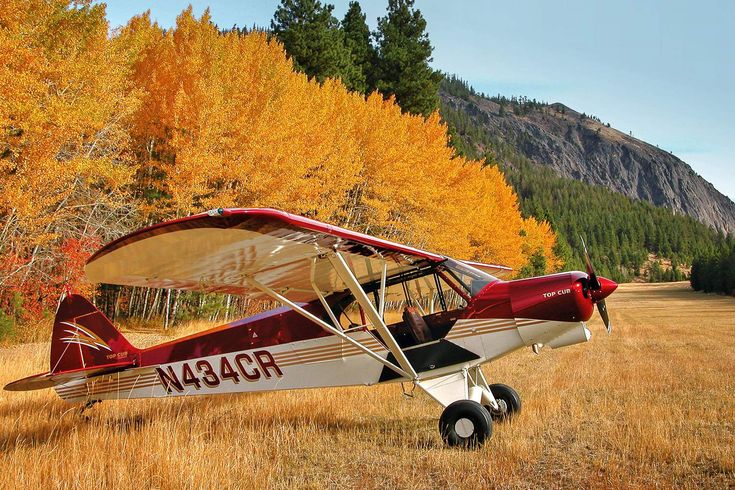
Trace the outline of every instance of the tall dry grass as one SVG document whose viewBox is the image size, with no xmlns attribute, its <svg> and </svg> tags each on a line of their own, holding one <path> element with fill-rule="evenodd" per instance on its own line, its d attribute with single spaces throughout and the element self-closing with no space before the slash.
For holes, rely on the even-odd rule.
<svg viewBox="0 0 735 490">
<path fill-rule="evenodd" d="M 568 487 L 735 486 L 735 299 L 692 293 L 684 283 L 661 285 L 625 285 L 607 301 L 615 327 L 612 337 L 604 334 L 599 320 L 593 322 L 594 337 L 590 343 L 535 355 L 523 350 L 485 368 L 490 380 L 512 384 L 523 396 L 524 411 L 511 423 L 495 425 L 493 439 L 478 452 L 444 448 L 436 430 L 441 409 L 422 394 L 405 399 L 398 385 L 179 399 L 105 402 L 80 416 L 75 407 L 58 400 L 52 391 L 0 394 L 0 483 L 3 487 L 118 488 L 310 487 L 417 488 Z M 0 349 L 0 383 L 47 369 L 48 344 L 40 343 Z M 130 334 L 134 341 L 151 340 L 146 334 Z"/>
</svg>

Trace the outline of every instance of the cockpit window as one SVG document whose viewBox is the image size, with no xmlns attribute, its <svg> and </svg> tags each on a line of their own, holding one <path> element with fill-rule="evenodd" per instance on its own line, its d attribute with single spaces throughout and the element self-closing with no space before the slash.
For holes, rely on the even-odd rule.
<svg viewBox="0 0 735 490">
<path fill-rule="evenodd" d="M 451 276 L 468 292 L 470 296 L 474 296 L 489 283 L 497 281 L 497 278 L 485 272 L 453 259 L 447 259 L 442 265 Z"/>
<path fill-rule="evenodd" d="M 406 307 L 414 307 L 420 315 L 425 316 L 465 307 L 469 298 L 456 279 L 443 268 L 437 269 L 426 269 L 425 274 L 418 274 L 405 280 L 388 285 L 382 294 L 380 289 L 369 291 L 368 296 L 376 310 L 380 312 L 381 298 L 384 298 L 384 320 L 389 324 L 402 322 L 402 313 Z M 334 312 L 341 326 L 346 329 L 361 327 L 373 328 L 368 316 L 363 312 L 353 295 L 347 295 L 334 305 Z M 471 278 L 471 275 L 465 274 L 464 278 Z"/>
<path fill-rule="evenodd" d="M 495 277 L 483 271 L 453 259 L 447 259 L 436 266 L 412 272 L 398 279 L 394 278 L 389 280 L 385 291 L 381 291 L 378 283 L 371 283 L 366 291 L 375 309 L 379 311 L 383 300 L 384 319 L 388 324 L 402 322 L 401 314 L 406 307 L 413 307 L 423 316 L 467 307 L 468 301 L 489 283 L 497 281 Z M 372 330 L 373 326 L 352 295 L 345 295 L 334 306 L 334 313 L 343 329 L 366 327 Z"/>
</svg>

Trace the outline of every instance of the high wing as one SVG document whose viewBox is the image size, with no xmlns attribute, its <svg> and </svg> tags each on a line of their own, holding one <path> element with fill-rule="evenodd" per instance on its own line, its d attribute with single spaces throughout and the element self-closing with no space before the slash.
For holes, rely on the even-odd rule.
<svg viewBox="0 0 735 490">
<path fill-rule="evenodd" d="M 262 293 L 251 284 L 251 278 L 295 302 L 308 302 L 317 298 L 312 281 L 322 293 L 345 290 L 345 286 L 329 262 L 317 259 L 334 250 L 341 253 L 360 284 L 381 279 L 385 264 L 388 278 L 401 274 L 433 266 L 446 260 L 443 256 L 273 209 L 250 208 L 246 209 L 219 209 L 147 227 L 112 242 L 101 249 L 90 258 L 85 269 L 90 282 L 228 293 L 252 297 Z"/>
</svg>

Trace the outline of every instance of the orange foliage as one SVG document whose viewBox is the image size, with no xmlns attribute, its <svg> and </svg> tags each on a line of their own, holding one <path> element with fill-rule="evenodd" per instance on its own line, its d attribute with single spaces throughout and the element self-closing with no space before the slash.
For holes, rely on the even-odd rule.
<svg viewBox="0 0 735 490">
<path fill-rule="evenodd" d="M 0 265 L 3 272 L 0 281 L 0 302 L 15 290 L 37 291 L 30 302 L 52 307 L 63 284 L 56 272 L 64 259 L 63 245 L 67 239 L 86 239 L 96 234 L 106 237 L 112 235 L 99 230 L 113 225 L 103 220 L 126 205 L 120 190 L 131 179 L 134 162 L 128 150 L 129 136 L 124 124 L 139 107 L 120 52 L 109 42 L 103 6 L 82 2 L 72 3 L 62 0 L 8 0 L 0 5 L 0 130 Z"/>
<path fill-rule="evenodd" d="M 136 122 L 138 147 L 152 149 L 150 167 L 163 170 L 163 176 L 154 185 L 169 196 L 164 214 L 184 215 L 210 207 L 245 206 L 272 206 L 464 258 L 500 262 L 519 269 L 540 246 L 553 268 L 557 265 L 552 251 L 554 236 L 549 227 L 521 217 L 516 197 L 499 171 L 456 156 L 447 143 L 447 132 L 437 113 L 428 118 L 403 114 L 393 100 L 384 100 L 377 92 L 366 98 L 348 91 L 339 81 L 329 80 L 321 85 L 294 71 L 281 46 L 258 32 L 242 36 L 235 33 L 221 34 L 211 22 L 207 12 L 197 21 L 189 8 L 178 17 L 175 29 L 164 32 L 145 15 L 132 19 L 120 34 L 117 41 L 137 49 L 133 69 L 135 81 L 145 94 Z"/>
<path fill-rule="evenodd" d="M 49 299 L 69 277 L 58 273 L 58 261 L 69 261 L 68 271 L 82 267 L 63 250 L 74 242 L 106 241 L 141 224 L 216 207 L 276 207 L 461 258 L 502 263 L 518 269 L 540 250 L 550 271 L 560 265 L 552 253 L 555 237 L 547 223 L 521 217 L 514 193 L 498 170 L 457 156 L 448 145 L 447 130 L 436 113 L 427 118 L 403 114 L 395 102 L 375 93 L 367 97 L 349 91 L 336 79 L 319 84 L 295 72 L 281 45 L 261 33 L 220 33 L 211 22 L 208 12 L 196 20 L 190 7 L 178 17 L 175 28 L 164 31 L 144 13 L 110 36 L 102 5 L 66 0 L 9 0 L 0 5 L 0 156 L 0 247 L 2 298 L 11 290 L 56 281 Z"/>
</svg>

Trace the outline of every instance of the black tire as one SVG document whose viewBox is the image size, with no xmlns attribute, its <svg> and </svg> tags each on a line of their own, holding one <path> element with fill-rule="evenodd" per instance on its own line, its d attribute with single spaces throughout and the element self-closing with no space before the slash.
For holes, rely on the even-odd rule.
<svg viewBox="0 0 735 490">
<path fill-rule="evenodd" d="M 504 384 L 493 384 L 489 386 L 491 392 L 497 401 L 502 402 L 500 404 L 505 406 L 505 410 L 497 411 L 488 406 L 485 406 L 493 421 L 497 421 L 500 422 L 508 420 L 520 412 L 522 406 L 520 397 L 514 389 Z"/>
<path fill-rule="evenodd" d="M 471 400 L 458 400 L 446 407 L 439 420 L 439 428 L 442 439 L 449 446 L 457 446 L 467 448 L 480 447 L 492 434 L 492 420 L 487 410 L 480 404 Z"/>
</svg>

